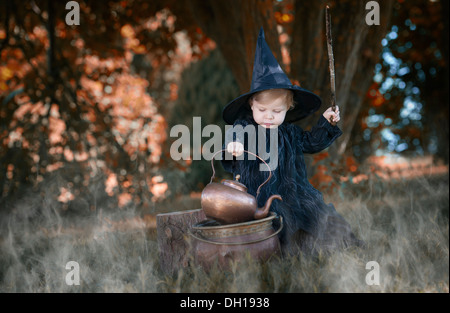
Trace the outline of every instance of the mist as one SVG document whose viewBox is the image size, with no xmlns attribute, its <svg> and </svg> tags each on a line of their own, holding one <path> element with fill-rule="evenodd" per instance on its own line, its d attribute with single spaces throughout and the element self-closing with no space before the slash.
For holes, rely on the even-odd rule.
<svg viewBox="0 0 450 313">
<path fill-rule="evenodd" d="M 170 277 L 160 270 L 155 225 L 144 221 L 142 211 L 132 205 L 119 209 L 115 198 L 104 195 L 104 186 L 92 184 L 89 188 L 99 196 L 92 208 L 92 199 L 82 195 L 65 204 L 58 201 L 58 188 L 63 184 L 62 177 L 53 177 L 38 189 L 27 190 L 20 198 L 4 203 L 1 210 L 0 257 L 0 292 L 7 292 L 449 292 L 449 202 L 448 175 L 385 182 L 371 177 L 367 182 L 342 188 L 339 193 L 324 194 L 325 200 L 332 203 L 352 226 L 355 233 L 368 244 L 366 249 L 350 249 L 329 254 L 312 256 L 304 255 L 283 258 L 275 257 L 264 263 L 247 258 L 239 264 L 233 263 L 227 272 L 214 268 L 208 273 L 193 264 Z M 193 200 L 189 202 L 169 199 L 154 206 L 153 215 L 166 211 L 199 208 L 200 204 Z M 80 285 L 68 285 L 65 278 L 72 272 L 65 266 L 70 260 L 79 263 Z M 369 285 L 366 280 L 371 271 L 365 266 L 371 261 L 379 263 L 379 284 Z"/>
</svg>

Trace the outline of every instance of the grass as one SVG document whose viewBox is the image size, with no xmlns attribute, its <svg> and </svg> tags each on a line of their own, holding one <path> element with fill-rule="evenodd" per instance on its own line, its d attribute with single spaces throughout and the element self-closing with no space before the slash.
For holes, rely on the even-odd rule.
<svg viewBox="0 0 450 313">
<path fill-rule="evenodd" d="M 46 189 L 37 195 L 32 193 L 8 205 L 8 214 L 4 213 L 1 218 L 0 249 L 0 292 L 449 292 L 449 193 L 447 175 L 386 182 L 372 178 L 360 185 L 350 185 L 331 195 L 324 195 L 327 202 L 331 202 L 353 227 L 356 234 L 369 245 L 364 251 L 352 249 L 315 257 L 301 255 L 287 258 L 274 258 L 264 263 L 258 263 L 248 258 L 239 264 L 233 264 L 228 272 L 213 268 L 208 274 L 201 268 L 192 265 L 170 277 L 160 271 L 155 229 L 143 228 L 115 229 L 105 222 L 105 216 L 112 220 L 141 214 L 130 207 L 119 212 L 103 210 L 99 205 L 94 214 L 86 214 L 82 217 L 68 215 L 60 210 L 60 205 L 51 193 L 52 183 L 47 184 Z M 68 286 L 64 278 L 70 271 L 64 267 L 72 259 L 80 264 L 80 286 Z M 376 261 L 380 267 L 380 285 L 367 285 L 365 279 L 370 270 L 365 267 L 368 261 Z M 162 208 L 156 208 L 156 214 L 160 211 L 191 209 L 173 200 Z"/>
</svg>

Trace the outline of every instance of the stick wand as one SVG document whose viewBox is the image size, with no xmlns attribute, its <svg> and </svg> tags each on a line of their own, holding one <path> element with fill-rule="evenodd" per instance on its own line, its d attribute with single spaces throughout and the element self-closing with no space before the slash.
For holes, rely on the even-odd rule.
<svg viewBox="0 0 450 313">
<path fill-rule="evenodd" d="M 334 58 L 332 44 L 331 27 L 329 10 L 329 6 L 327 4 L 326 9 L 326 30 L 327 46 L 329 62 L 330 79 L 331 87 L 331 101 L 332 109 L 335 113 L 336 109 L 336 96 L 335 77 Z"/>
</svg>

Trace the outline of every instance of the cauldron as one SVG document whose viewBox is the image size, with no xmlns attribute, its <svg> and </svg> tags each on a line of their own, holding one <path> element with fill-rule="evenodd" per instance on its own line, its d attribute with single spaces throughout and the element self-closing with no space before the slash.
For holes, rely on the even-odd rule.
<svg viewBox="0 0 450 313">
<path fill-rule="evenodd" d="M 239 261 L 244 259 L 248 253 L 253 258 L 263 261 L 268 260 L 271 256 L 280 254 L 280 243 L 277 235 L 282 229 L 283 225 L 282 218 L 272 212 L 269 216 L 265 218 L 248 222 L 214 226 L 203 226 L 202 222 L 195 224 L 191 227 L 190 234 L 192 238 L 192 251 L 195 263 L 201 266 L 208 271 L 216 262 L 219 267 L 224 269 L 228 269 L 230 265 L 230 261 Z M 272 225 L 274 218 L 280 219 L 280 227 L 275 231 Z"/>
</svg>

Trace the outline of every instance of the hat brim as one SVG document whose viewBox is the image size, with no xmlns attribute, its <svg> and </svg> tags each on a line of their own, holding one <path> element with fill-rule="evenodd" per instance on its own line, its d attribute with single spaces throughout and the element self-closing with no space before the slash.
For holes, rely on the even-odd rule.
<svg viewBox="0 0 450 313">
<path fill-rule="evenodd" d="M 251 112 L 248 102 L 249 98 L 254 94 L 261 91 L 273 89 L 287 89 L 293 91 L 294 95 L 293 96 L 295 105 L 293 109 L 290 110 L 286 113 L 285 122 L 294 122 L 302 119 L 314 113 L 320 108 L 322 101 L 320 97 L 313 93 L 296 85 L 289 85 L 287 86 L 280 86 L 263 88 L 246 93 L 233 100 L 226 105 L 222 112 L 223 119 L 228 125 L 233 125 L 236 120 Z"/>
</svg>

